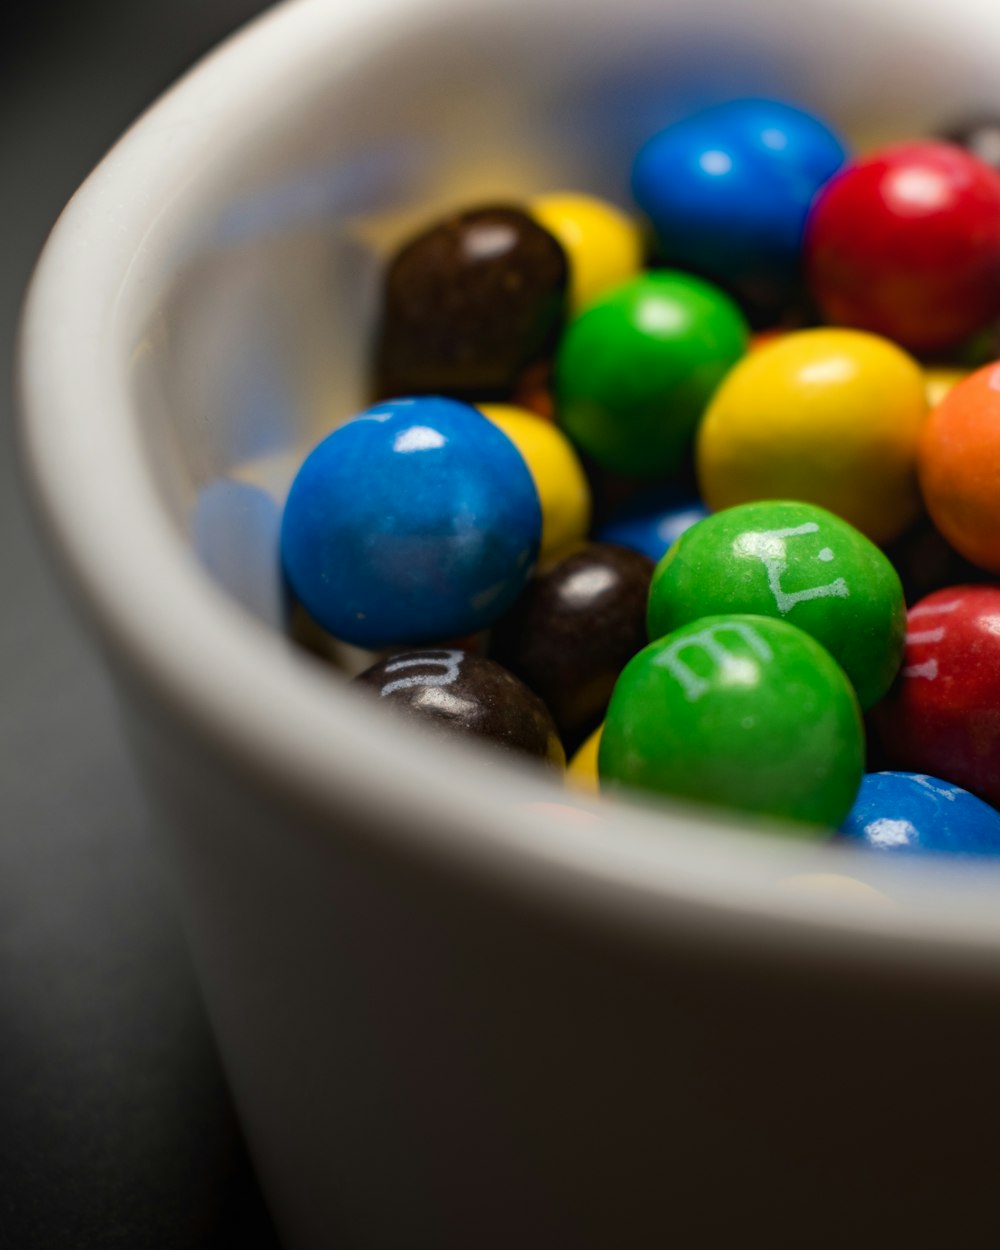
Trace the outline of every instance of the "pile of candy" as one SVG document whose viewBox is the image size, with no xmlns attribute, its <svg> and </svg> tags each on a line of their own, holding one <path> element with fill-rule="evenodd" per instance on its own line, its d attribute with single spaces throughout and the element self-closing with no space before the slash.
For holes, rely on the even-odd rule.
<svg viewBox="0 0 1000 1250">
<path fill-rule="evenodd" d="M 998 127 L 985 124 L 852 157 L 822 120 L 777 100 L 741 100 L 714 107 L 668 126 L 637 153 L 631 178 L 637 217 L 587 194 L 544 195 L 527 205 L 480 205 L 433 223 L 398 249 L 386 268 L 373 366 L 374 405 L 337 428 L 306 458 L 289 492 L 281 533 L 284 576 L 302 611 L 333 637 L 381 653 L 357 684 L 432 730 L 473 735 L 542 760 L 605 792 L 628 786 L 785 819 L 788 832 L 809 838 L 848 837 L 878 849 L 1000 854 L 1000 693 L 1000 552 L 1000 362 L 1000 229 Z"/>
</svg>

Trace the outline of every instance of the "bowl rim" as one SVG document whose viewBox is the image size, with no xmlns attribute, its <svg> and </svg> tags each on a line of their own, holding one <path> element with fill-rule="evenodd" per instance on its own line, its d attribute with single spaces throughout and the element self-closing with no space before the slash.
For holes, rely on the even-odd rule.
<svg viewBox="0 0 1000 1250">
<path fill-rule="evenodd" d="M 323 0 L 288 0 L 245 26 L 191 70 L 128 130 L 68 203 L 40 258 L 23 308 L 18 357 L 20 452 L 33 500 L 49 543 L 115 665 L 212 749 L 223 752 L 259 781 L 320 813 L 369 812 L 365 833 L 393 849 L 439 860 L 583 918 L 662 940 L 665 934 L 753 956 L 783 954 L 926 968 L 932 963 L 997 976 L 1000 918 L 992 920 L 988 880 L 970 904 L 968 878 L 951 865 L 911 863 L 889 870 L 922 905 L 874 907 L 853 896 L 766 888 L 767 883 L 805 872 L 871 875 L 863 852 L 807 847 L 764 834 L 750 839 L 737 819 L 696 809 L 606 805 L 566 792 L 566 804 L 598 819 L 552 819 L 561 796 L 530 770 L 490 760 L 475 749 L 457 745 L 444 763 L 427 743 L 386 719 L 348 688 L 316 682 L 315 663 L 246 615 L 197 568 L 158 496 L 138 431 L 128 373 L 139 311 L 170 272 L 165 251 L 180 201 L 196 203 L 199 171 L 252 135 L 265 99 L 279 87 L 302 99 L 329 81 L 330 66 L 321 53 L 334 39 L 349 43 L 356 58 L 380 42 L 390 15 L 395 35 L 442 0 L 380 0 L 335 6 Z M 518 806 L 506 802 L 516 780 Z"/>
</svg>

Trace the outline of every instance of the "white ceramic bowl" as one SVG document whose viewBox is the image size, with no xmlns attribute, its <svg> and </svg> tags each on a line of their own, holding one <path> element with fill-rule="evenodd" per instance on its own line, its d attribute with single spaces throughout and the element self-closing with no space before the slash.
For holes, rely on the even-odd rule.
<svg viewBox="0 0 1000 1250">
<path fill-rule="evenodd" d="M 378 712 L 283 639 L 273 555 L 279 502 L 298 456 L 334 421 L 358 408 L 378 261 L 409 224 L 440 208 L 483 197 L 576 185 L 623 198 L 630 156 L 647 132 L 694 105 L 752 91 L 798 98 L 861 139 L 910 134 L 999 100 L 1000 7 L 984 3 L 757 0 L 624 0 L 604 7 L 562 0 L 297 0 L 260 19 L 184 79 L 123 138 L 66 209 L 40 263 L 24 316 L 21 376 L 25 462 L 53 548 L 106 653 L 155 810 L 212 1020 L 264 1185 L 289 1247 L 540 1247 L 578 1250 L 761 1243 L 771 1246 L 978 1244 L 969 1232 L 993 1216 L 996 1162 L 989 1119 L 1000 1104 L 1000 881 L 989 872 L 871 860 L 849 851 L 803 846 L 682 808 L 596 807 L 591 821 L 550 806 L 564 796 L 536 774 L 467 749 L 435 750 Z M 892 901 L 787 884 L 816 872 L 862 876 Z"/>
</svg>

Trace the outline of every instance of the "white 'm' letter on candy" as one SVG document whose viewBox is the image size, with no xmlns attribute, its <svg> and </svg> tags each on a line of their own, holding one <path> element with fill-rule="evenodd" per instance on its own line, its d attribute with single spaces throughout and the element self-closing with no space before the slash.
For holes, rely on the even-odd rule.
<svg viewBox="0 0 1000 1250">
<path fill-rule="evenodd" d="M 799 526 L 766 531 L 750 531 L 740 536 L 734 545 L 737 554 L 753 556 L 761 560 L 767 571 L 769 585 L 780 613 L 784 616 L 798 603 L 824 597 L 849 597 L 850 591 L 844 578 L 840 577 L 829 583 L 793 592 L 786 592 L 781 586 L 781 578 L 788 568 L 786 539 L 818 532 L 819 526 L 814 522 L 807 522 Z M 831 548 L 824 548 L 817 557 L 826 563 L 833 559 Z"/>
<path fill-rule="evenodd" d="M 462 650 L 448 650 L 434 650 L 404 657 L 394 661 L 386 666 L 385 673 L 391 673 L 405 669 L 417 667 L 440 666 L 443 672 L 400 677 L 385 685 L 380 691 L 380 696 L 384 697 L 392 692 L 417 686 L 447 686 L 457 679 L 463 654 Z"/>
<path fill-rule="evenodd" d="M 924 616 L 932 616 L 954 612 L 962 603 L 960 599 L 941 604 L 921 605 L 910 610 L 908 617 L 909 622 Z M 903 676 L 935 680 L 939 674 L 937 658 L 932 657 L 924 661 L 903 667 Z M 908 645 L 937 642 L 945 638 L 946 630 L 944 626 L 920 630 L 908 630 L 905 640 Z"/>
<path fill-rule="evenodd" d="M 711 683 L 693 671 L 681 657 L 682 652 L 693 649 L 705 652 L 719 668 L 733 677 L 739 678 L 748 661 L 734 654 L 718 641 L 718 635 L 724 633 L 737 634 L 762 662 L 770 662 L 773 658 L 771 647 L 750 627 L 741 621 L 715 623 L 700 632 L 677 639 L 661 652 L 653 662 L 657 665 L 666 668 L 682 686 L 688 701 L 697 701 L 711 688 Z"/>
</svg>

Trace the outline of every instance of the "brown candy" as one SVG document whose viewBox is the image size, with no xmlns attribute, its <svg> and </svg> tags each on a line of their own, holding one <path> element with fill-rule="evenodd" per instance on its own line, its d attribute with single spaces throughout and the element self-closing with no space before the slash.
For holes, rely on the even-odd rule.
<svg viewBox="0 0 1000 1250">
<path fill-rule="evenodd" d="M 524 212 L 514 207 L 496 206 L 465 211 L 439 223 L 405 244 L 392 261 L 386 275 L 375 365 L 375 386 L 379 398 L 434 393 L 482 400 L 510 397 L 525 369 L 550 353 L 560 332 L 565 312 L 568 262 L 557 240 Z"/>
<path fill-rule="evenodd" d="M 609 543 L 587 543 L 539 573 L 509 613 L 493 630 L 490 653 L 544 699 L 568 748 L 572 749 L 601 719 L 620 671 L 632 656 L 646 644 L 646 606 L 654 562 L 640 553 Z"/>
<path fill-rule="evenodd" d="M 399 653 L 372 666 L 356 678 L 354 682 L 373 691 L 383 703 L 420 722 L 429 729 L 451 735 L 479 737 L 508 750 L 537 757 L 561 769 L 565 763 L 565 754 L 552 720 L 542 701 L 521 681 L 494 661 L 456 649 L 434 648 Z"/>
</svg>

